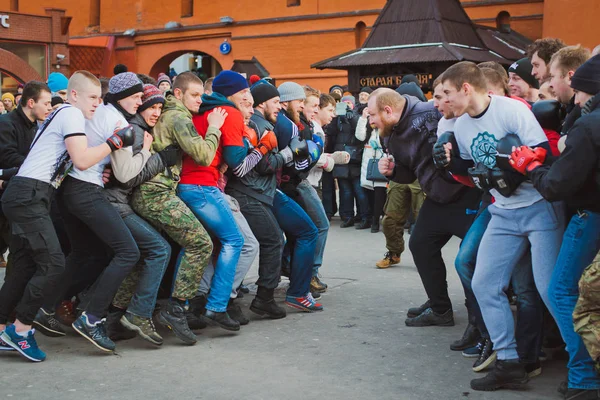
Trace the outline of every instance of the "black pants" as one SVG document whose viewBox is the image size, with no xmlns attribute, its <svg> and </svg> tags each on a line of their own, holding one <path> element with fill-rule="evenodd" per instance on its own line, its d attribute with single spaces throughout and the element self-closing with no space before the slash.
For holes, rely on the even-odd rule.
<svg viewBox="0 0 600 400">
<path fill-rule="evenodd" d="M 228 190 L 228 194 L 235 198 L 238 202 L 242 213 L 246 219 L 252 231 L 259 243 L 259 277 L 256 284 L 267 289 L 274 289 L 279 285 L 282 258 L 284 243 L 282 231 L 269 205 L 261 202 L 247 195 L 235 190 Z"/>
<path fill-rule="evenodd" d="M 453 203 L 445 204 L 439 204 L 426 197 L 409 240 L 409 247 L 434 312 L 439 313 L 444 313 L 452 308 L 447 289 L 446 268 L 442 256 L 441 250 L 453 235 L 462 239 L 469 229 L 476 215 L 481 199 L 481 192 L 473 187 L 465 190 L 461 197 Z"/>
<path fill-rule="evenodd" d="M 336 191 L 334 178 L 332 173 L 324 171 L 322 175 L 322 200 L 323 206 L 328 217 L 329 218 L 333 217 L 337 212 L 338 210 L 336 198 Z"/>
<path fill-rule="evenodd" d="M 387 196 L 386 187 L 375 187 L 374 190 L 365 189 L 369 202 L 370 206 L 373 211 L 373 221 L 379 221 L 382 215 Z"/>
<path fill-rule="evenodd" d="M 54 192 L 53 188 L 46 183 L 33 179 L 18 177 L 14 177 L 11 181 L 2 198 L 2 206 L 4 213 L 11 224 L 12 234 L 9 247 L 12 255 L 12 269 L 0 291 L 0 324 L 7 324 L 9 316 L 16 307 L 17 319 L 27 325 L 31 325 L 39 308 L 42 304 L 44 298 L 53 292 L 54 288 L 65 268 L 65 260 L 53 225 L 50 216 L 50 206 Z"/>
<path fill-rule="evenodd" d="M 121 283 L 138 261 L 140 255 L 136 242 L 118 212 L 105 197 L 103 188 L 97 185 L 67 177 L 58 192 L 57 201 L 71 245 L 71 252 L 67 258 L 65 272 L 58 289 L 51 298 L 46 299 L 43 307 L 52 309 L 55 304 L 63 299 L 74 282 L 79 282 L 97 273 L 97 269 L 92 265 L 101 259 L 102 253 L 107 246 L 113 258 L 102 271 L 86 295 L 86 303 L 82 307 L 87 313 L 100 318 L 104 316 Z"/>
</svg>

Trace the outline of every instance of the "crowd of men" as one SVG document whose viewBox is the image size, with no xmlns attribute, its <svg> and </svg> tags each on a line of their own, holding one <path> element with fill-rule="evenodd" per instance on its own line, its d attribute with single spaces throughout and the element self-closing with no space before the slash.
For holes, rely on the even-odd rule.
<svg viewBox="0 0 600 400">
<path fill-rule="evenodd" d="M 472 389 L 485 391 L 522 386 L 541 372 L 542 349 L 567 347 L 569 378 L 557 388 L 565 399 L 600 399 L 598 312 L 600 275 L 600 56 L 581 46 L 567 46 L 558 39 L 545 38 L 532 43 L 527 56 L 506 69 L 498 63 L 458 62 L 434 80 L 432 101 L 427 101 L 416 80 L 407 78 L 397 90 L 362 88 L 357 99 L 336 85 L 326 94 L 291 81 L 274 86 L 272 80 L 226 70 L 205 82 L 192 72 L 150 78 L 117 65 L 113 78 L 102 80 L 83 70 L 69 77 L 51 73 L 47 83 L 32 81 L 21 87 L 18 100 L 6 93 L 1 100 L 7 112 L 0 119 L 0 175 L 2 191 L 2 239 L 10 249 L 5 281 L 0 291 L 0 350 L 17 351 L 30 361 L 45 361 L 46 355 L 36 343 L 35 331 L 54 337 L 64 336 L 68 325 L 101 351 L 114 352 L 117 341 L 138 336 L 158 347 L 164 341 L 153 323 L 164 325 L 186 344 L 196 344 L 195 330 L 211 325 L 234 332 L 250 322 L 236 301 L 249 268 L 258 256 L 259 276 L 250 311 L 272 320 L 287 317 L 273 295 L 283 274 L 290 279 L 284 304 L 307 313 L 324 310 L 318 300 L 327 287 L 319 275 L 332 216 L 337 213 L 336 187 L 339 192 L 341 226 L 378 232 L 381 221 L 388 251 L 376 267 L 387 268 L 400 262 L 405 224 L 413 216 L 409 246 L 428 299 L 422 306 L 409 309 L 405 325 L 415 327 L 455 325 L 441 250 L 454 235 L 463 239 L 455 263 L 464 291 L 469 321 L 463 336 L 449 347 L 475 359 L 472 371 L 490 373 L 471 382 Z M 510 301 L 517 305 L 516 328 Z M 159 295 L 167 301 L 157 307 Z"/>
</svg>

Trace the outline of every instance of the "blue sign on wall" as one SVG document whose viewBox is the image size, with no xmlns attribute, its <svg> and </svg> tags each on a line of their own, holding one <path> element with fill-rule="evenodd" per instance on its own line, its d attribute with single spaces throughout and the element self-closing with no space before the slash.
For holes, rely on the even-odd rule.
<svg viewBox="0 0 600 400">
<path fill-rule="evenodd" d="M 232 49 L 231 45 L 226 39 L 219 47 L 221 54 L 226 55 L 230 53 Z"/>
</svg>

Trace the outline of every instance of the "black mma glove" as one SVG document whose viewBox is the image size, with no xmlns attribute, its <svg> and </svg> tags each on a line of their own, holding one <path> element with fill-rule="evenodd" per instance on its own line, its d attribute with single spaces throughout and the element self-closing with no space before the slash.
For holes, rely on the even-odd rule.
<svg viewBox="0 0 600 400">
<path fill-rule="evenodd" d="M 502 196 L 506 197 L 510 197 L 523 181 L 524 182 L 527 177 L 515 171 L 510 171 L 504 170 L 496 167 L 491 169 L 489 173 L 489 179 L 493 188 L 497 190 Z"/>
<path fill-rule="evenodd" d="M 171 144 L 160 151 L 158 153 L 165 167 L 169 167 L 177 164 L 181 159 L 181 152 L 179 146 Z"/>
<path fill-rule="evenodd" d="M 443 132 L 438 138 L 436 142 L 433 147 L 433 152 L 432 150 L 434 164 L 436 168 L 441 169 L 445 169 L 450 165 L 452 157 L 457 156 L 458 150 L 458 146 L 453 132 Z M 445 147 L 443 146 L 448 143 L 452 143 L 451 157 L 449 160 L 447 157 Z"/>
<path fill-rule="evenodd" d="M 113 152 L 114 151 L 126 147 L 133 145 L 134 141 L 134 136 L 133 129 L 131 125 L 126 127 L 115 131 L 112 136 L 108 138 L 106 142 Z"/>
<path fill-rule="evenodd" d="M 309 152 L 308 145 L 307 141 L 300 137 L 296 136 L 290 141 L 289 147 L 293 154 L 294 161 L 303 161 L 309 158 Z"/>
<path fill-rule="evenodd" d="M 18 167 L 13 167 L 15 168 L 1 169 L 0 170 L 0 180 L 6 181 L 13 177 L 15 175 L 16 175 L 19 169 Z"/>
<path fill-rule="evenodd" d="M 480 162 L 475 165 L 475 167 L 469 168 L 468 173 L 474 184 L 480 189 L 486 191 L 490 190 L 492 187 L 491 183 L 489 179 L 489 175 L 490 169 Z"/>
</svg>

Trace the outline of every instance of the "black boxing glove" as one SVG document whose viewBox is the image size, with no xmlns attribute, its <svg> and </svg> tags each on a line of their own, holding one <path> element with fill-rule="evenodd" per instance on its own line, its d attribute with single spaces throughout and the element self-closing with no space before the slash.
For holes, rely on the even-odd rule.
<svg viewBox="0 0 600 400">
<path fill-rule="evenodd" d="M 309 150 L 307 141 L 300 137 L 296 135 L 290 142 L 289 147 L 293 154 L 294 161 L 301 161 L 305 160 L 309 158 Z"/>
<path fill-rule="evenodd" d="M 489 173 L 489 179 L 493 188 L 497 190 L 502 196 L 506 197 L 510 197 L 523 181 L 524 182 L 527 177 L 513 170 L 512 171 L 504 170 L 496 167 L 491 169 Z"/>
<path fill-rule="evenodd" d="M 535 103 L 532 107 L 532 111 L 540 125 L 544 129 L 551 130 L 557 132 L 561 132 L 562 123 L 566 116 L 566 110 L 561 104 L 561 103 L 555 100 L 543 100 Z"/>
<path fill-rule="evenodd" d="M 520 138 L 515 134 L 509 134 L 504 137 L 500 139 L 496 146 L 496 167 L 506 171 L 515 171 L 512 167 L 509 162 L 509 158 L 512 153 L 512 148 L 515 147 L 519 148 L 522 144 Z"/>
<path fill-rule="evenodd" d="M 135 135 L 134 137 L 133 127 L 130 125 L 126 127 L 115 131 L 112 136 L 108 138 L 106 142 L 113 152 L 114 151 L 120 149 L 124 147 L 133 146 Z"/>
<path fill-rule="evenodd" d="M 0 170 L 0 180 L 6 181 L 13 177 L 15 175 L 16 175 L 19 169 L 18 167 L 13 167 L 15 168 L 1 169 Z"/>
<path fill-rule="evenodd" d="M 460 157 L 457 143 L 453 132 L 448 131 L 441 134 L 434 145 L 432 150 L 434 164 L 436 168 L 440 169 L 444 169 L 448 167 L 453 157 Z M 446 143 L 451 143 L 452 147 L 450 160 L 448 160 L 444 146 Z"/>
<path fill-rule="evenodd" d="M 171 144 L 160 151 L 158 153 L 165 167 L 169 167 L 177 164 L 181 159 L 181 154 L 179 146 Z"/>
<path fill-rule="evenodd" d="M 486 191 L 490 190 L 492 187 L 491 183 L 489 179 L 489 168 L 480 162 L 473 167 L 468 169 L 468 173 L 474 184 L 480 189 Z"/>
</svg>

